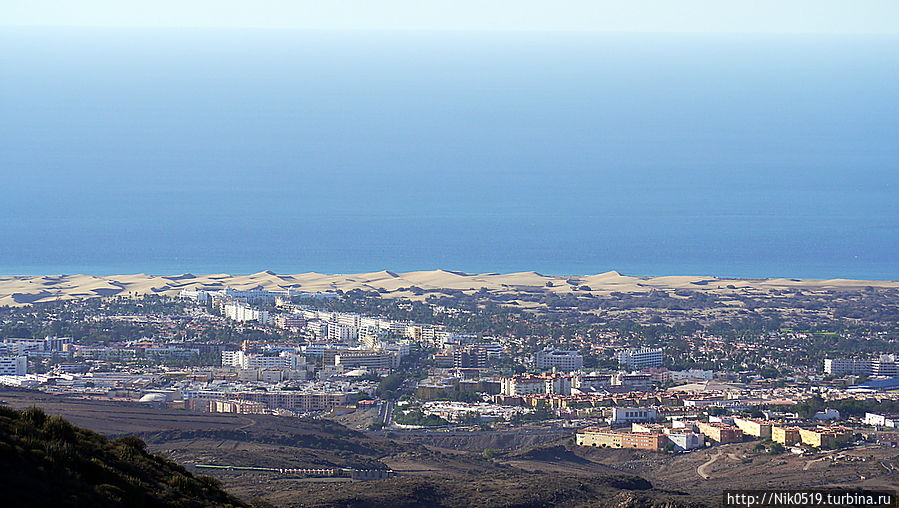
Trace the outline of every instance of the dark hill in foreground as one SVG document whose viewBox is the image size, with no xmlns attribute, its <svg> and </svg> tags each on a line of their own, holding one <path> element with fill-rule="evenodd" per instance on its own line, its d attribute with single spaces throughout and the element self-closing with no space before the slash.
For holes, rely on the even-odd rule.
<svg viewBox="0 0 899 508">
<path fill-rule="evenodd" d="M 131 436 L 108 441 L 105 436 L 74 426 L 60 416 L 49 416 L 35 406 L 21 411 L 0 406 L 0 483 L 7 506 L 118 506 L 141 507 L 179 506 L 188 507 L 242 507 L 246 505 L 221 489 L 217 481 L 208 477 L 196 477 L 178 464 L 148 452 L 143 441 Z"/>
<path fill-rule="evenodd" d="M 682 493 L 676 484 L 659 488 L 658 483 L 581 457 L 566 447 L 553 444 L 500 453 L 491 460 L 484 453 L 433 447 L 401 441 L 403 433 L 361 433 L 331 421 L 256 415 L 237 415 L 156 408 L 118 402 L 68 398 L 27 391 L 2 390 L 2 399 L 18 411 L 0 405 L 0 487 L 5 488 L 12 506 L 244 506 L 241 501 L 221 491 L 218 481 L 233 495 L 246 500 L 260 498 L 282 507 L 504 507 L 581 507 L 696 506 L 697 501 L 713 504 L 709 498 Z M 190 474 L 195 464 L 220 464 L 276 468 L 332 467 L 393 468 L 400 477 L 370 482 L 315 481 L 295 475 L 258 471 L 207 470 L 215 479 Z M 35 406 L 111 436 L 125 436 L 114 439 L 76 427 L 58 416 L 49 416 Z M 153 452 L 164 454 L 168 459 L 146 452 L 144 442 Z M 523 462 L 528 471 L 516 466 Z"/>
<path fill-rule="evenodd" d="M 628 508 L 679 508 L 706 506 L 694 498 L 678 493 L 657 490 L 643 478 L 624 474 L 612 475 L 580 476 L 560 474 L 507 472 L 477 477 L 437 476 L 396 478 L 384 481 L 335 485 L 320 485 L 303 493 L 301 502 L 289 494 L 270 498 L 278 504 L 318 508 L 335 507 L 373 508 L 388 506 L 396 508 L 431 507 L 436 508 L 532 508 L 555 507 L 570 508 L 603 507 Z"/>
</svg>

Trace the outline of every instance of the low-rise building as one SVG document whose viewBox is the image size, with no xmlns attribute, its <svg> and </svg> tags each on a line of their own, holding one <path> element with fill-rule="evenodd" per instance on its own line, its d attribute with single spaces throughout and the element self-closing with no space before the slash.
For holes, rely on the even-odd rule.
<svg viewBox="0 0 899 508">
<path fill-rule="evenodd" d="M 572 380 L 572 387 L 581 391 L 586 391 L 589 389 L 605 388 L 611 385 L 613 375 L 610 373 L 592 373 L 588 374 L 582 374 L 574 376 Z"/>
<path fill-rule="evenodd" d="M 263 403 L 268 409 L 285 409 L 295 411 L 309 412 L 324 411 L 347 404 L 349 394 L 341 392 L 317 392 L 295 391 L 250 391 L 238 393 L 237 399 Z"/>
<path fill-rule="evenodd" d="M 873 413 L 866 413 L 862 423 L 872 426 L 894 428 L 899 427 L 899 415 L 885 415 Z"/>
<path fill-rule="evenodd" d="M 711 380 L 714 376 L 714 372 L 710 370 L 690 369 L 689 370 L 677 371 L 669 371 L 668 375 L 671 381 L 678 381 L 698 379 L 707 380 Z"/>
<path fill-rule="evenodd" d="M 711 440 L 720 444 L 740 442 L 743 441 L 743 432 L 738 427 L 722 423 L 712 422 L 699 422 L 697 426 L 700 432 Z"/>
<path fill-rule="evenodd" d="M 457 387 L 458 379 L 445 379 L 443 380 L 430 379 L 421 381 L 416 387 L 416 395 L 419 399 L 426 400 L 430 400 L 450 397 L 457 393 Z"/>
<path fill-rule="evenodd" d="M 650 374 L 632 373 L 625 373 L 619 372 L 612 376 L 612 386 L 618 386 L 633 391 L 648 391 L 652 386 L 652 378 Z"/>
<path fill-rule="evenodd" d="M 571 376 L 565 376 L 557 374 L 547 374 L 535 375 L 523 374 L 510 377 L 505 377 L 500 380 L 502 394 L 507 395 L 550 394 L 567 395 L 571 395 L 572 381 Z"/>
<path fill-rule="evenodd" d="M 657 410 L 649 408 L 612 408 L 610 421 L 612 424 L 616 424 L 640 422 L 650 422 L 656 419 L 659 416 Z"/>
<path fill-rule="evenodd" d="M 264 403 L 242 400 L 214 400 L 209 402 L 209 412 L 247 414 L 264 414 L 266 409 Z"/>
<path fill-rule="evenodd" d="M 788 426 L 772 426 L 772 440 L 786 446 L 791 446 L 801 442 L 800 427 Z"/>
<path fill-rule="evenodd" d="M 772 435 L 773 422 L 763 420 L 744 418 L 733 418 L 734 425 L 736 425 L 744 434 L 762 439 L 769 439 Z"/>
<path fill-rule="evenodd" d="M 705 447 L 705 437 L 701 434 L 690 432 L 669 431 L 666 435 L 668 439 L 673 445 L 675 450 L 680 451 L 687 451 Z"/>
<path fill-rule="evenodd" d="M 827 408 L 823 411 L 819 411 L 814 414 L 814 419 L 819 420 L 835 420 L 840 418 L 840 413 L 837 409 Z"/>
<path fill-rule="evenodd" d="M 375 370 L 387 370 L 396 368 L 399 364 L 399 357 L 395 354 L 391 352 L 374 350 L 369 351 L 361 350 L 352 350 L 348 351 L 342 351 L 335 355 L 334 360 L 335 366 L 341 366 L 346 369 L 364 368 Z"/>
<path fill-rule="evenodd" d="M 668 441 L 667 435 L 657 433 L 644 433 L 615 431 L 607 428 L 599 427 L 589 427 L 579 431 L 576 435 L 576 444 L 580 446 L 585 446 L 619 448 L 630 448 L 650 450 L 656 451 L 662 449 Z"/>
<path fill-rule="evenodd" d="M 899 376 L 899 363 L 895 354 L 881 354 L 874 358 L 858 359 L 839 358 L 835 359 L 828 358 L 824 360 L 824 369 L 825 373 L 835 375 L 868 375 L 888 377 L 895 377 Z"/>
<path fill-rule="evenodd" d="M 851 432 L 842 427 L 819 427 L 815 428 L 800 428 L 799 432 L 802 443 L 817 448 L 835 448 L 847 442 L 851 439 Z"/>
</svg>

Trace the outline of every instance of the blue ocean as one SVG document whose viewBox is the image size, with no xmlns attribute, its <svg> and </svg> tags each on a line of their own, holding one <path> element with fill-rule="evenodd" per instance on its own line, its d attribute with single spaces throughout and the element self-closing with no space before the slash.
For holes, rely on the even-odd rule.
<svg viewBox="0 0 899 508">
<path fill-rule="evenodd" d="M 899 279 L 899 38 L 890 36 L 490 33 L 396 33 L 205 30 L 40 29 L 4 28 L 0 34 L 0 274 L 247 273 L 268 269 L 283 273 L 445 269 L 479 272 L 536 271 L 551 274 L 592 274 L 614 269 L 629 275 L 704 275 L 761 277 Z"/>
</svg>

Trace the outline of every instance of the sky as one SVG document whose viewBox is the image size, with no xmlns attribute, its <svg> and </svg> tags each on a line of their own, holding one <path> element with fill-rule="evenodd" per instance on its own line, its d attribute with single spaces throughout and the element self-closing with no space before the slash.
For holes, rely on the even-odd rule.
<svg viewBox="0 0 899 508">
<path fill-rule="evenodd" d="M 285 28 L 319 30 L 524 31 L 633 32 L 899 34 L 899 0 L 504 0 L 121 0 L 3 0 L 0 10 L 0 25 L 15 26 Z"/>
</svg>

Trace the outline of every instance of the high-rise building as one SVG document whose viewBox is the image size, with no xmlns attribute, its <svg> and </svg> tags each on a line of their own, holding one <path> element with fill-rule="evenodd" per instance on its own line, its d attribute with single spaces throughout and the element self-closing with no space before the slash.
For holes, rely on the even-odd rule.
<svg viewBox="0 0 899 508">
<path fill-rule="evenodd" d="M 453 349 L 453 368 L 487 368 L 488 353 L 486 349 L 475 346 L 467 346 Z"/>
<path fill-rule="evenodd" d="M 616 355 L 620 365 L 631 370 L 640 370 L 652 367 L 661 367 L 663 362 L 662 354 L 662 350 L 657 348 L 630 348 L 619 351 Z"/>
</svg>

